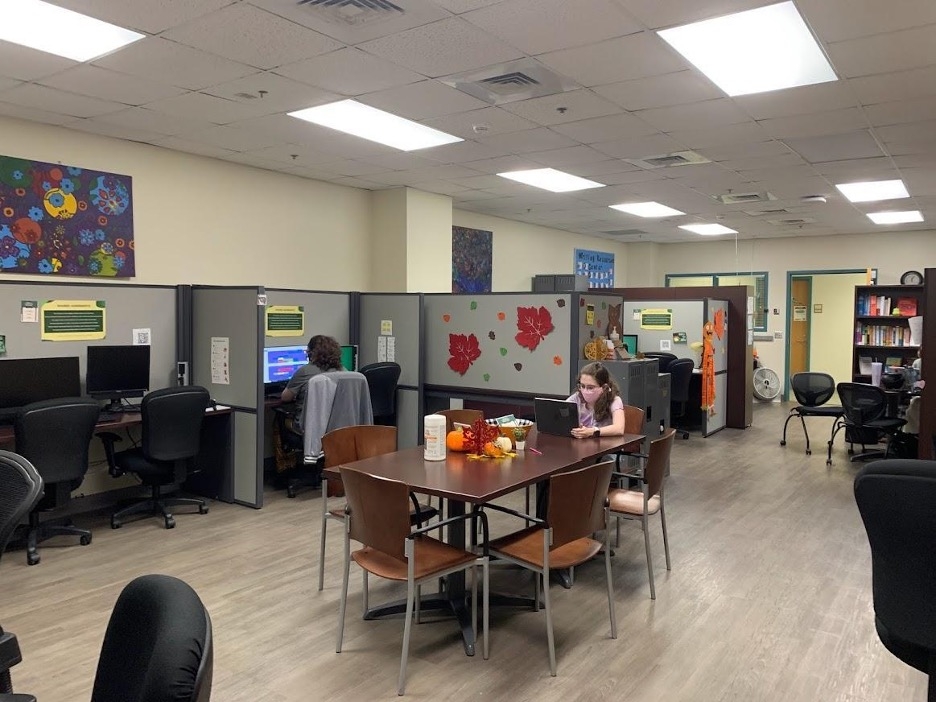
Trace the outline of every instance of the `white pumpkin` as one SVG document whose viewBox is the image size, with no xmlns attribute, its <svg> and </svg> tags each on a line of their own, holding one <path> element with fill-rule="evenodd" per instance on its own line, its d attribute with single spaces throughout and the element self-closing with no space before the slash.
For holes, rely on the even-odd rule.
<svg viewBox="0 0 936 702">
<path fill-rule="evenodd" d="M 512 442 L 508 437 L 504 436 L 499 436 L 494 442 L 495 445 L 504 452 L 508 452 L 512 451 Z"/>
</svg>

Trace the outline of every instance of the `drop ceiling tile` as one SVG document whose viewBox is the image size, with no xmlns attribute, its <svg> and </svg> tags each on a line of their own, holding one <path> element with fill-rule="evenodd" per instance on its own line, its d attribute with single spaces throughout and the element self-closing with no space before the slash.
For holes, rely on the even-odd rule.
<svg viewBox="0 0 936 702">
<path fill-rule="evenodd" d="M 909 124 L 893 125 L 876 129 L 875 133 L 884 143 L 889 154 L 893 156 L 920 154 L 932 154 L 936 149 L 936 120 L 931 120 Z"/>
<path fill-rule="evenodd" d="M 452 196 L 462 192 L 467 192 L 471 190 L 451 182 L 439 181 L 429 181 L 427 182 L 416 182 L 412 187 L 418 190 L 426 192 L 430 192 L 443 195 Z"/>
<path fill-rule="evenodd" d="M 430 77 L 444 76 L 521 58 L 522 53 L 457 16 L 364 43 L 359 46 L 362 50 Z"/>
<path fill-rule="evenodd" d="M 884 155 L 876 141 L 868 130 L 861 130 L 855 132 L 785 140 L 786 144 L 810 163 L 816 163 L 861 158 L 870 158 Z"/>
<path fill-rule="evenodd" d="M 462 178 L 453 178 L 452 182 L 468 188 L 488 191 L 492 193 L 496 193 L 500 197 L 499 189 L 504 186 L 505 180 L 497 175 L 478 175 Z M 502 172 L 511 172 L 508 170 Z"/>
<path fill-rule="evenodd" d="M 388 186 L 365 179 L 354 177 L 342 177 L 329 181 L 336 185 L 341 185 L 347 187 L 351 187 L 359 189 L 372 191 L 377 190 L 387 189 Z"/>
<path fill-rule="evenodd" d="M 292 167 L 311 167 L 323 170 L 323 165 L 336 160 L 335 156 L 301 144 L 277 144 L 273 146 L 248 151 L 244 154 L 256 156 L 264 160 L 280 163 Z"/>
<path fill-rule="evenodd" d="M 851 0 L 798 0 L 797 4 L 812 28 L 824 42 L 829 43 L 916 27 L 936 23 L 936 4 L 929 0 L 902 0 L 896 3 L 878 2 L 874 0 L 858 2 Z"/>
<path fill-rule="evenodd" d="M 670 132 L 670 136 L 681 143 L 686 147 L 694 150 L 743 143 L 753 143 L 768 140 L 771 136 L 757 123 L 748 121 L 729 125 Z"/>
<path fill-rule="evenodd" d="M 640 26 L 609 0 L 507 0 L 494 6 L 478 10 L 464 15 L 467 20 L 517 47 L 527 54 L 535 55 L 550 51 L 592 43 L 614 37 L 626 35 L 640 30 Z"/>
<path fill-rule="evenodd" d="M 0 41 L 0 76 L 24 81 L 33 80 L 45 77 L 78 65 L 75 61 L 57 56 L 4 41 Z"/>
<path fill-rule="evenodd" d="M 857 108 L 848 109 L 762 120 L 758 122 L 767 134 L 776 138 L 800 138 L 853 131 L 869 128 L 868 122 L 861 110 Z"/>
<path fill-rule="evenodd" d="M 766 168 L 783 167 L 805 164 L 805 160 L 797 154 L 788 152 L 783 154 L 770 156 L 759 156 L 719 161 L 719 165 L 729 170 L 737 172 L 741 172 Z"/>
<path fill-rule="evenodd" d="M 529 170 L 543 167 L 543 164 L 526 156 L 521 156 L 509 155 L 496 158 L 468 162 L 463 164 L 470 168 L 485 174 L 494 174 L 522 170 Z"/>
<path fill-rule="evenodd" d="M 819 174 L 835 182 L 856 181 L 868 178 L 876 179 L 899 178 L 899 174 L 895 172 L 893 162 L 888 158 L 879 153 L 866 158 L 844 159 L 812 164 L 813 169 Z"/>
<path fill-rule="evenodd" d="M 677 151 L 684 150 L 684 145 L 667 135 L 660 134 L 639 138 L 635 138 L 596 143 L 591 147 L 611 157 L 625 159 L 642 159 L 648 157 L 671 153 Z"/>
<path fill-rule="evenodd" d="M 434 80 L 427 80 L 421 82 L 368 94 L 360 98 L 361 102 L 409 119 L 420 120 L 478 109 L 485 106 L 484 102 Z"/>
<path fill-rule="evenodd" d="M 471 140 L 445 145 L 423 150 L 426 158 L 443 163 L 457 163 L 462 164 L 473 161 L 498 157 L 502 154 L 494 149 L 476 142 Z"/>
<path fill-rule="evenodd" d="M 248 4 L 234 4 L 175 28 L 163 34 L 165 38 L 236 61 L 263 69 L 269 69 L 339 49 L 343 45 L 334 39 Z"/>
<path fill-rule="evenodd" d="M 129 75 L 87 64 L 84 64 L 38 81 L 42 85 L 91 97 L 134 106 L 182 94 L 186 90 L 163 83 Z"/>
<path fill-rule="evenodd" d="M 118 103 L 100 100 L 58 90 L 40 85 L 26 83 L 0 92 L 0 101 L 18 104 L 23 106 L 74 117 L 92 117 L 122 110 L 127 106 Z"/>
<path fill-rule="evenodd" d="M 420 120 L 426 125 L 464 139 L 475 139 L 531 129 L 537 127 L 535 123 L 508 112 L 498 107 L 488 107 L 481 109 L 477 109 L 430 119 Z"/>
<path fill-rule="evenodd" d="M 248 0 L 250 4 L 266 10 L 303 26 L 310 28 L 347 44 L 355 45 L 380 37 L 387 36 L 450 17 L 449 12 L 436 4 L 427 0 L 400 0 L 391 4 L 400 12 L 392 8 L 372 21 L 348 21 L 346 17 L 336 17 L 335 13 L 343 10 L 340 4 L 332 2 L 325 6 L 318 6 L 283 0 Z M 381 3 L 385 7 L 392 3 Z M 342 4 L 350 6 L 351 2 Z M 355 3 L 359 8 L 361 3 Z"/>
<path fill-rule="evenodd" d="M 542 55 L 537 58 L 554 70 L 575 80 L 588 87 L 617 83 L 627 80 L 665 74 L 686 69 L 685 61 L 653 33 L 637 33 L 626 36 L 572 49 Z M 569 3 L 570 7 L 574 7 L 575 3 Z"/>
<path fill-rule="evenodd" d="M 323 88 L 334 93 L 349 96 L 355 96 L 416 82 L 423 80 L 423 76 L 419 74 L 368 54 L 356 48 L 348 47 L 319 56 L 278 67 L 276 73 L 306 84 Z"/>
<path fill-rule="evenodd" d="M 723 97 L 723 93 L 711 82 L 692 71 L 687 70 L 662 75 L 625 81 L 595 88 L 596 92 L 628 110 L 633 111 L 691 103 Z"/>
<path fill-rule="evenodd" d="M 248 152 L 244 153 L 238 152 L 231 152 L 219 157 L 220 159 L 241 165 L 259 168 L 266 170 L 283 172 L 290 168 L 283 163 L 260 157 L 254 153 Z"/>
<path fill-rule="evenodd" d="M 662 2 L 658 0 L 617 0 L 621 6 L 645 25 L 653 29 L 665 28 L 743 11 L 767 4 L 764 0 L 708 0 L 704 2 Z"/>
<path fill-rule="evenodd" d="M 144 143 L 152 143 L 165 137 L 165 135 L 149 131 L 119 126 L 99 121 L 96 117 L 76 120 L 63 125 L 69 129 L 95 134 L 111 138 Z"/>
<path fill-rule="evenodd" d="M 13 79 L 0 77 L 0 91 L 4 91 L 22 84 L 20 81 Z"/>
<path fill-rule="evenodd" d="M 154 132 L 164 135 L 175 135 L 184 132 L 193 132 L 213 126 L 210 122 L 203 120 L 197 120 L 156 112 L 143 107 L 136 107 L 108 114 L 96 119 L 97 122 L 114 125 L 118 127 Z"/>
<path fill-rule="evenodd" d="M 434 180 L 452 180 L 457 182 L 457 179 L 470 177 L 477 174 L 473 170 L 460 166 L 434 166 L 436 167 L 423 168 L 404 171 L 390 171 L 369 176 L 368 180 L 389 185 L 413 185 L 418 182 L 430 182 Z"/>
<path fill-rule="evenodd" d="M 479 138 L 479 142 L 503 153 L 526 154 L 533 152 L 575 146 L 576 142 L 546 128 L 535 129 L 483 137 Z"/>
<path fill-rule="evenodd" d="M 171 136 L 166 136 L 157 141 L 153 142 L 153 145 L 178 151 L 214 158 L 219 158 L 231 153 L 229 150 L 207 144 L 202 142 L 190 141 L 179 137 Z"/>
<path fill-rule="evenodd" d="M 605 160 L 576 164 L 574 168 L 575 174 L 584 177 L 604 182 L 606 176 L 616 176 L 619 174 L 640 171 L 640 168 L 620 159 L 607 159 Z"/>
<path fill-rule="evenodd" d="M 328 172 L 332 175 L 351 177 L 367 176 L 372 174 L 385 172 L 391 169 L 382 166 L 366 163 L 362 161 L 348 159 L 323 164 L 320 169 Z"/>
<path fill-rule="evenodd" d="M 272 146 L 282 141 L 276 134 L 261 134 L 256 130 L 252 130 L 229 126 L 214 126 L 207 129 L 191 132 L 185 132 L 178 135 L 180 138 L 195 142 L 200 142 L 212 146 L 238 152 L 250 151 Z"/>
<path fill-rule="evenodd" d="M 787 154 L 791 153 L 789 148 L 779 141 L 773 140 L 765 140 L 757 142 L 731 143 L 701 148 L 699 152 L 705 157 L 717 162 L 762 157 L 767 157 Z"/>
<path fill-rule="evenodd" d="M 473 201 L 493 199 L 499 197 L 497 194 L 482 190 L 466 189 L 454 195 L 453 199 L 455 203 L 464 203 Z"/>
<path fill-rule="evenodd" d="M 435 3 L 456 14 L 461 14 L 502 2 L 504 0 L 431 0 Z"/>
<path fill-rule="evenodd" d="M 752 117 L 757 120 L 782 117 L 856 107 L 859 102 L 844 80 L 762 93 L 735 97 L 734 102 Z"/>
<path fill-rule="evenodd" d="M 74 116 L 56 113 L 12 103 L 8 103 L 0 101 L 0 115 L 24 120 L 34 122 L 57 125 L 64 125 L 75 120 Z"/>
<path fill-rule="evenodd" d="M 876 127 L 915 122 L 936 116 L 936 95 L 931 97 L 876 104 L 865 107 L 865 112 L 871 125 Z"/>
<path fill-rule="evenodd" d="M 506 104 L 502 109 L 544 126 L 548 126 L 620 113 L 620 107 L 586 90 L 574 90 L 568 92 Z"/>
<path fill-rule="evenodd" d="M 840 76 L 851 77 L 870 75 L 923 67 L 936 64 L 936 23 L 927 26 L 830 44 L 827 49 L 833 64 Z"/>
<path fill-rule="evenodd" d="M 626 114 L 617 114 L 608 116 L 581 120 L 553 126 L 552 130 L 585 144 L 616 140 L 657 133 L 656 129 L 636 117 Z"/>
<path fill-rule="evenodd" d="M 432 150 L 422 150 L 411 152 L 402 152 L 392 149 L 393 153 L 365 157 L 360 160 L 379 168 L 383 171 L 390 170 L 409 170 L 433 167 L 439 163 L 428 157 Z"/>
<path fill-rule="evenodd" d="M 224 124 L 261 115 L 266 113 L 262 105 L 256 105 L 245 102 L 235 102 L 203 93 L 190 92 L 183 95 L 149 103 L 146 107 L 152 111 L 184 118 L 210 122 L 214 124 Z"/>
<path fill-rule="evenodd" d="M 211 12 L 229 4 L 231 0 L 150 0 L 146 2 L 116 2 L 112 0 L 54 0 L 54 4 L 124 27 L 155 34 Z"/>
<path fill-rule="evenodd" d="M 532 159 L 546 166 L 579 174 L 577 166 L 609 160 L 607 156 L 587 146 L 580 145 L 571 147 L 540 152 L 534 152 L 526 154 Z"/>
<path fill-rule="evenodd" d="M 847 85 L 864 105 L 908 99 L 931 95 L 936 95 L 936 65 L 929 67 L 854 78 L 848 80 Z"/>
<path fill-rule="evenodd" d="M 662 131 L 667 132 L 722 126 L 751 121 L 749 117 L 728 98 L 718 99 L 684 105 L 643 110 L 636 113 L 639 118 Z"/>
<path fill-rule="evenodd" d="M 334 101 L 341 98 L 335 94 L 288 79 L 271 72 L 260 72 L 236 80 L 205 88 L 202 92 L 211 95 L 245 105 L 252 114 L 257 115 L 291 111 Z"/>
<path fill-rule="evenodd" d="M 200 51 L 157 37 L 148 37 L 122 49 L 95 60 L 94 65 L 158 81 L 169 81 L 174 85 L 194 90 L 236 79 L 257 72 L 253 67 Z"/>
</svg>

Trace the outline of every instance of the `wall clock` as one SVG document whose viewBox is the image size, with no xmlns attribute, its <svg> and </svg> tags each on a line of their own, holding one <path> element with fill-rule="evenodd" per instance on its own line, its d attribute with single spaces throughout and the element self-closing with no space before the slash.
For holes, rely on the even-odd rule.
<svg viewBox="0 0 936 702">
<path fill-rule="evenodd" d="M 911 270 L 903 273 L 900 279 L 900 283 L 904 285 L 919 285 L 923 284 L 923 276 L 920 272 Z"/>
</svg>

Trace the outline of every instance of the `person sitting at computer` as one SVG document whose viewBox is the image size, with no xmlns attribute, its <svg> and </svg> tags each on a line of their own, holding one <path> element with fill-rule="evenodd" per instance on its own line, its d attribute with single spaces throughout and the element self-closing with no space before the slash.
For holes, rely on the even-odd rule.
<svg viewBox="0 0 936 702">
<path fill-rule="evenodd" d="M 579 426 L 572 429 L 572 435 L 579 439 L 601 436 L 622 436 L 625 432 L 625 411 L 619 388 L 607 369 L 599 362 L 584 365 L 579 375 L 576 392 L 566 399 L 577 404 L 579 416 Z"/>
<path fill-rule="evenodd" d="M 302 415 L 304 407 L 308 382 L 311 378 L 323 372 L 338 371 L 344 370 L 341 363 L 341 348 L 337 340 L 330 336 L 316 335 L 310 339 L 307 349 L 308 364 L 301 367 L 291 377 L 281 395 L 282 402 L 295 402 L 295 410 L 287 421 L 287 428 L 296 433 L 302 433 Z"/>
</svg>

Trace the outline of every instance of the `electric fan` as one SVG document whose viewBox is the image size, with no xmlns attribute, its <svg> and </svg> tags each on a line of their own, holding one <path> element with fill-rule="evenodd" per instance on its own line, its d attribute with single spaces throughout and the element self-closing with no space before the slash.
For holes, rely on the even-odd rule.
<svg viewBox="0 0 936 702">
<path fill-rule="evenodd" d="M 765 401 L 770 401 L 776 398 L 781 392 L 781 387 L 779 378 L 773 370 L 761 367 L 755 370 L 753 378 L 753 389 L 754 395 L 757 399 Z"/>
</svg>

